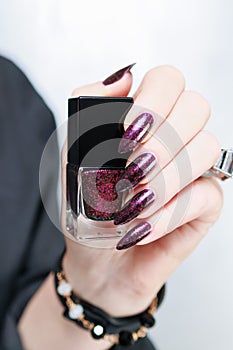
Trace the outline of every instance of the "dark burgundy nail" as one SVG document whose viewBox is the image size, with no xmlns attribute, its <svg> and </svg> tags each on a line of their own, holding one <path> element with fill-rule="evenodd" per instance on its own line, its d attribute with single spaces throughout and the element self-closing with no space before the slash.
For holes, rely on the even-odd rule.
<svg viewBox="0 0 233 350">
<path fill-rule="evenodd" d="M 149 113 L 145 112 L 138 116 L 134 121 L 126 130 L 121 140 L 119 145 L 119 149 L 118 149 L 120 153 L 127 153 L 127 152 L 135 150 L 140 143 L 145 137 L 148 133 L 154 121 L 154 120 L 153 116 Z"/>
<path fill-rule="evenodd" d="M 131 70 L 131 68 L 137 63 L 134 63 L 130 65 L 119 70 L 111 75 L 103 81 L 104 86 L 105 85 L 109 85 L 114 83 L 121 79 L 125 74 Z"/>
<path fill-rule="evenodd" d="M 148 222 L 142 222 L 128 231 L 125 235 L 118 243 L 116 247 L 117 250 L 121 250 L 129 248 L 133 246 L 147 236 L 152 232 L 152 225 Z"/>
<path fill-rule="evenodd" d="M 136 217 L 147 207 L 155 200 L 155 195 L 153 191 L 149 189 L 144 189 L 138 193 L 131 199 L 129 200 L 121 210 L 115 213 L 114 218 L 114 224 L 117 225 L 124 224 L 130 221 Z"/>
<path fill-rule="evenodd" d="M 116 186 L 117 193 L 118 192 L 122 192 L 130 189 L 137 185 L 155 166 L 157 161 L 157 158 L 151 153 L 144 153 L 136 158 L 134 161 L 127 166 L 124 173 L 119 180 L 119 181 Z"/>
</svg>

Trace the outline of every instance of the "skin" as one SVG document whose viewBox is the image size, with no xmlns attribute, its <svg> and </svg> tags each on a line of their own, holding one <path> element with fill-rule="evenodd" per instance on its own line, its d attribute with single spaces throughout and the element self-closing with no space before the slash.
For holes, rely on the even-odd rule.
<svg viewBox="0 0 233 350">
<path fill-rule="evenodd" d="M 134 190 L 134 194 L 148 186 L 156 192 L 158 199 L 153 206 L 146 209 L 135 221 L 135 225 L 143 219 L 154 224 L 154 231 L 134 247 L 124 251 L 92 249 L 78 244 L 65 237 L 67 249 L 63 265 L 68 279 L 78 294 L 114 316 L 124 316 L 138 313 L 146 308 L 168 278 L 193 251 L 219 217 L 223 203 L 222 191 L 216 180 L 200 176 L 214 164 L 220 153 L 220 145 L 213 135 L 203 130 L 210 116 L 210 108 L 208 102 L 196 92 L 185 91 L 184 77 L 176 68 L 169 66 L 160 66 L 147 72 L 134 96 L 135 104 L 157 113 L 171 124 L 182 141 L 182 146 L 171 155 L 157 138 L 151 137 L 154 132 L 163 134 L 164 123 L 156 124 L 150 135 L 143 141 L 143 145 L 133 153 L 133 158 L 147 151 L 156 153 L 159 165 Z M 61 317 L 62 308 L 56 297 L 51 274 L 29 303 L 19 323 L 19 331 L 26 349 L 76 349 L 78 344 L 81 349 L 106 349 L 110 345 L 103 341 L 94 341 L 87 332 L 80 329 Z M 99 82 L 75 90 L 72 95 L 128 96 L 132 83 L 132 75 L 129 71 L 119 82 L 106 86 Z M 181 219 L 168 227 L 167 224 L 172 217 L 178 195 L 184 199 L 190 190 L 191 196 L 188 205 Z M 188 154 L 193 176 L 180 186 L 179 176 L 176 172 L 176 163 Z M 63 202 L 62 219 L 64 231 L 65 205 L 65 178 L 66 150 L 63 154 Z M 136 117 L 134 109 L 126 118 L 125 127 Z M 165 182 L 166 194 L 159 192 L 161 178 Z"/>
</svg>

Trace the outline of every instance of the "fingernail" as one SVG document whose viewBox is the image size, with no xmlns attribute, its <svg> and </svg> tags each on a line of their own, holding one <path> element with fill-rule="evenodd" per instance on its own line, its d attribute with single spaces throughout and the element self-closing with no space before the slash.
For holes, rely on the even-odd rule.
<svg viewBox="0 0 233 350">
<path fill-rule="evenodd" d="M 127 166 L 124 173 L 119 180 L 116 186 L 117 193 L 118 192 L 122 192 L 130 189 L 137 185 L 155 166 L 157 162 L 157 159 L 154 154 L 150 153 L 144 153 L 136 158 L 134 161 Z"/>
<path fill-rule="evenodd" d="M 140 241 L 150 234 L 152 231 L 152 225 L 148 222 L 142 222 L 128 231 L 125 235 L 118 243 L 116 247 L 117 250 L 122 250 L 127 249 L 135 245 Z"/>
<path fill-rule="evenodd" d="M 127 153 L 127 152 L 135 150 L 140 143 L 145 137 L 148 133 L 154 121 L 154 120 L 153 116 L 149 113 L 143 113 L 137 117 L 134 121 L 126 130 L 120 142 L 118 151 L 120 152 L 118 153 Z"/>
<path fill-rule="evenodd" d="M 130 221 L 136 217 L 147 207 L 155 200 L 155 195 L 153 191 L 149 189 L 145 189 L 140 192 L 136 194 L 133 198 L 129 200 L 121 210 L 115 213 L 114 218 L 114 223 L 115 225 L 119 225 L 124 224 Z"/>
<path fill-rule="evenodd" d="M 108 77 L 102 82 L 105 85 L 109 85 L 114 83 L 121 79 L 125 74 L 131 70 L 131 68 L 137 63 L 134 63 L 130 65 L 119 70 Z"/>
</svg>

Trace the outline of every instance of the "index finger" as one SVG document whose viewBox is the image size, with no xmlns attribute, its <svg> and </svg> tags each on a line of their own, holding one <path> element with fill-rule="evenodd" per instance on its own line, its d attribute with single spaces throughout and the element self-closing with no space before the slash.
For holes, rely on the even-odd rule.
<svg viewBox="0 0 233 350">
<path fill-rule="evenodd" d="M 130 145 L 126 145 L 132 148 L 139 142 L 144 143 L 156 130 L 159 127 L 169 114 L 185 87 L 185 81 L 181 72 L 177 69 L 171 66 L 159 66 L 161 67 L 154 68 L 147 72 L 134 96 L 135 103 L 126 117 L 124 126 L 126 130 L 125 134 L 123 138 L 134 141 Z"/>
</svg>

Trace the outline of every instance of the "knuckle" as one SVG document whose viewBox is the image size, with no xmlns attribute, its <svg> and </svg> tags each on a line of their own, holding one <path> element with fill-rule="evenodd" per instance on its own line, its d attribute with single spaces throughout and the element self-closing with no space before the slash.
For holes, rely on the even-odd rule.
<svg viewBox="0 0 233 350">
<path fill-rule="evenodd" d="M 175 67 L 171 65 L 163 65 L 161 66 L 152 68 L 145 74 L 145 78 L 143 79 L 153 79 L 155 78 L 160 74 L 164 76 L 164 78 L 167 78 L 173 80 L 177 82 L 184 88 L 185 84 L 185 80 L 184 76 L 180 70 Z"/>
<path fill-rule="evenodd" d="M 183 73 L 177 68 L 171 65 L 163 65 L 156 68 L 159 70 L 165 75 L 169 76 L 167 77 L 172 77 L 177 79 L 178 80 L 183 81 L 181 82 L 185 83 L 185 79 Z"/>
<path fill-rule="evenodd" d="M 193 199 L 195 203 L 195 208 L 197 213 L 203 213 L 205 212 L 208 205 L 209 189 L 208 183 L 208 179 L 204 178 L 197 178 L 199 179 L 195 180 L 193 184 L 191 184 L 194 195 L 193 193 L 194 200 L 192 197 L 192 201 Z"/>
<path fill-rule="evenodd" d="M 201 213 L 205 218 L 205 222 L 211 226 L 218 218 L 221 212 L 223 206 L 224 200 L 223 190 L 219 184 L 216 179 L 208 178 L 201 178 L 196 181 L 195 187 L 198 195 L 198 199 L 199 207 Z"/>
<path fill-rule="evenodd" d="M 195 106 L 195 110 L 197 110 L 197 114 L 203 116 L 204 116 L 205 120 L 208 120 L 210 116 L 211 112 L 211 108 L 209 103 L 205 97 L 199 93 L 195 91 L 186 91 L 181 95 L 192 105 L 190 106 Z"/>
<path fill-rule="evenodd" d="M 209 155 L 209 159 L 211 159 L 213 164 L 217 161 L 220 156 L 221 152 L 221 146 L 219 142 L 215 136 L 210 132 L 206 130 L 203 130 L 202 132 L 204 137 L 204 141 L 208 151 Z"/>
</svg>

